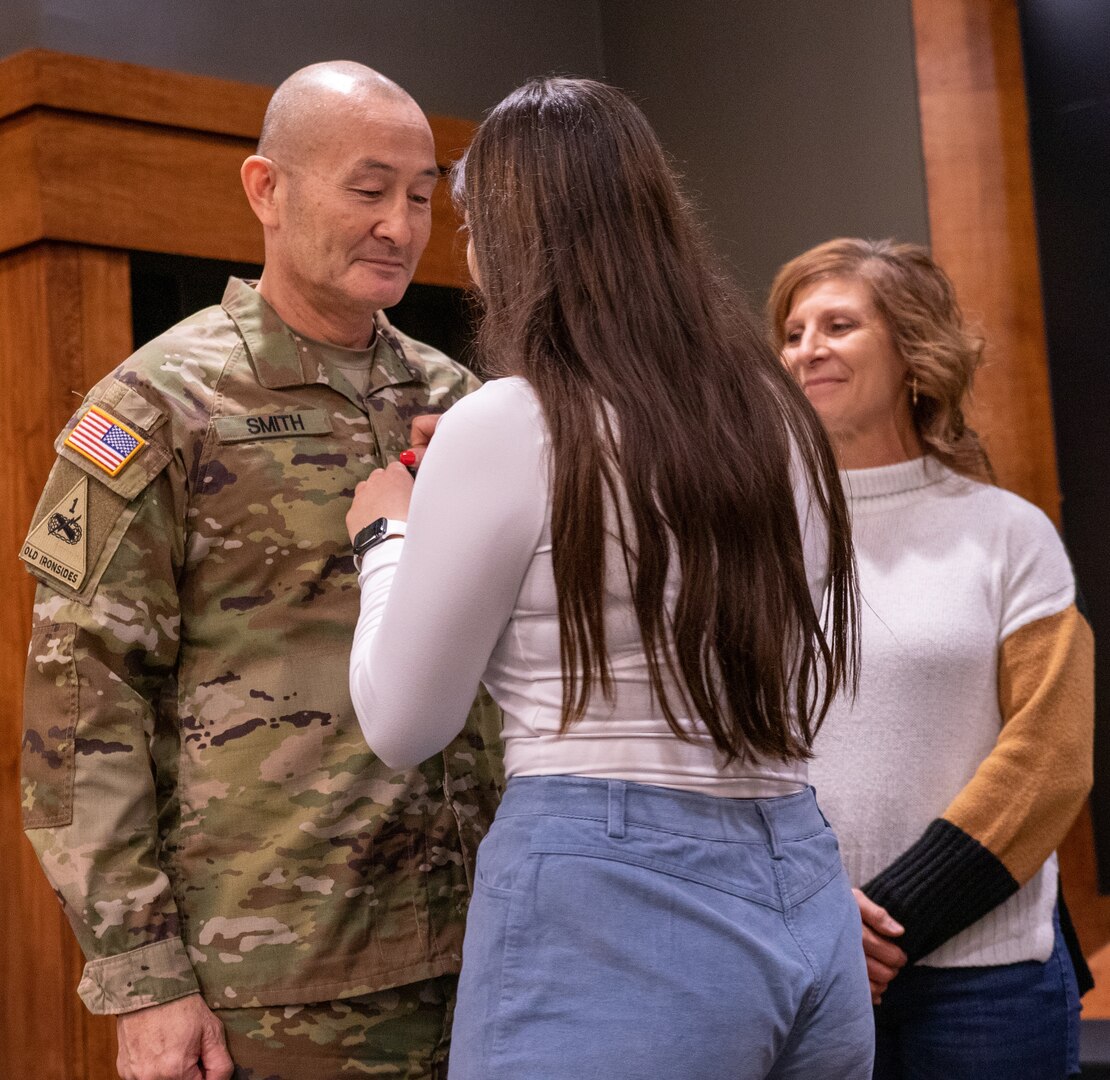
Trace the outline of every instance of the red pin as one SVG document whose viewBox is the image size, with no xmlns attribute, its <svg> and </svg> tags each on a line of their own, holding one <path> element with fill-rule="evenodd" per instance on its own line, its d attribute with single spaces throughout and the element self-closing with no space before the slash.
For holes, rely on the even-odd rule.
<svg viewBox="0 0 1110 1080">
<path fill-rule="evenodd" d="M 411 449 L 405 449 L 399 453 L 399 461 L 407 468 L 411 475 L 415 478 L 417 470 L 416 467 L 416 457 L 415 452 Z"/>
</svg>

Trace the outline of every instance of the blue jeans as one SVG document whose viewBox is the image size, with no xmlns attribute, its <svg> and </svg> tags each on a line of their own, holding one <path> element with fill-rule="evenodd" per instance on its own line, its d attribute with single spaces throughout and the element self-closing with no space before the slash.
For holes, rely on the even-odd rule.
<svg viewBox="0 0 1110 1080">
<path fill-rule="evenodd" d="M 479 849 L 475 892 L 468 918 L 450 1058 L 449 1080 L 868 1080 L 871 1074 L 874 1034 L 858 912 L 841 865 L 836 839 L 818 810 L 812 791 L 769 800 L 734 800 L 618 781 L 556 776 L 512 779 L 490 832 Z"/>
<path fill-rule="evenodd" d="M 1045 963 L 1033 961 L 998 966 L 965 968 L 936 968 L 917 966 L 906 969 L 893 980 L 875 1012 L 877 1041 L 874 1080 L 1058 1080 L 1079 1074 L 1079 1000 L 1074 971 L 1058 925 L 1053 953 Z"/>
</svg>

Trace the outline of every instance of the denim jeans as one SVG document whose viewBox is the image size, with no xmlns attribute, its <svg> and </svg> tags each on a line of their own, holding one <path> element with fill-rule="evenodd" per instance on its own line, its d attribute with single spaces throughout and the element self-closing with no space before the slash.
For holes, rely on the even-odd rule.
<svg viewBox="0 0 1110 1080">
<path fill-rule="evenodd" d="M 839 859 L 838 845 L 809 790 L 771 800 L 734 800 L 621 781 L 551 776 L 511 779 L 491 830 L 479 849 L 475 891 L 468 917 L 450 1059 L 449 1080 L 869 1080 L 874 1039 L 859 916 Z"/>
<path fill-rule="evenodd" d="M 1045 963 L 1031 961 L 992 967 L 953 968 L 911 967 L 898 974 L 875 1011 L 877 1041 L 874 1080 L 1058 1080 L 1079 1074 L 1079 1000 L 1074 971 L 1058 923 L 1053 953 Z"/>
</svg>

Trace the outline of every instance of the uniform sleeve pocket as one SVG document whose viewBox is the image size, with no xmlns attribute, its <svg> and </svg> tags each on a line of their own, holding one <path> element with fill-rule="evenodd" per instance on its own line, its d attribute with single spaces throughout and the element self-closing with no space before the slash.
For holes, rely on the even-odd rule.
<svg viewBox="0 0 1110 1080">
<path fill-rule="evenodd" d="M 24 732 L 21 756 L 22 785 L 21 800 L 24 827 L 28 829 L 66 826 L 72 820 L 72 797 L 75 767 L 75 731 L 78 712 L 78 683 L 74 654 L 75 626 L 71 624 L 44 624 L 33 629 L 28 658 L 24 705 Z"/>
</svg>

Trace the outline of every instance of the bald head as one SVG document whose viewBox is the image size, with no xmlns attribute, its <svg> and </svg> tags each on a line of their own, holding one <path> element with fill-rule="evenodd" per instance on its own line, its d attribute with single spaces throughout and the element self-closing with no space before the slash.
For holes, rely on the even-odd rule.
<svg viewBox="0 0 1110 1080">
<path fill-rule="evenodd" d="M 365 65 L 350 61 L 332 61 L 311 65 L 294 72 L 277 88 L 267 108 L 258 147 L 258 154 L 275 160 L 300 161 L 313 158 L 319 145 L 353 118 L 381 114 L 412 123 L 427 123 L 419 106 L 399 85 Z"/>
<path fill-rule="evenodd" d="M 410 96 L 393 82 L 365 66 L 350 62 L 329 62 L 305 68 L 291 75 L 275 92 L 267 111 L 258 152 L 245 159 L 241 171 L 245 194 L 263 226 L 266 258 L 258 290 L 285 322 L 312 339 L 361 349 L 373 334 L 375 311 L 396 304 L 402 297 L 431 233 L 433 196 L 439 175 L 432 131 L 426 117 Z"/>
</svg>

